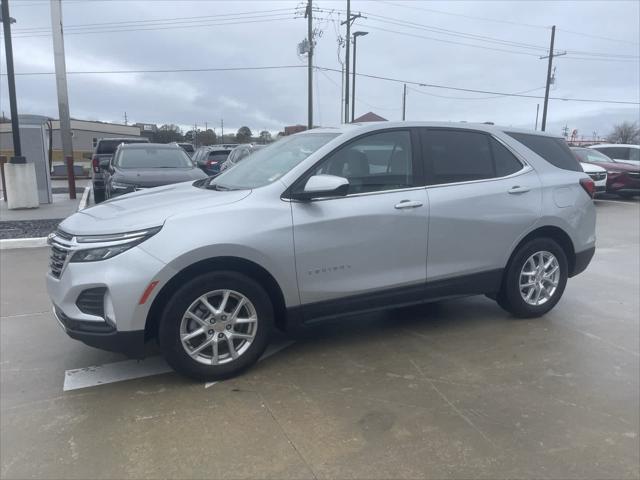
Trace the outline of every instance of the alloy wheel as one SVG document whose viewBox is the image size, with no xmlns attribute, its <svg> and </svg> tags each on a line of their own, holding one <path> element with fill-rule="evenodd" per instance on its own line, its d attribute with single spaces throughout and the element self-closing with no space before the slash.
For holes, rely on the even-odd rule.
<svg viewBox="0 0 640 480">
<path fill-rule="evenodd" d="M 551 299 L 557 289 L 560 279 L 560 266 L 556 257 L 548 251 L 539 251 L 530 256 L 524 263 L 519 278 L 519 291 L 524 301 L 531 306 L 539 306 L 544 304 Z"/>
<path fill-rule="evenodd" d="M 255 338 L 258 325 L 258 318 L 255 307 L 247 297 L 236 291 L 224 289 L 209 292 L 199 297 L 188 307 L 181 320 L 179 333 L 182 346 L 187 354 L 197 362 L 207 365 L 220 365 L 234 361 L 247 351 Z"/>
</svg>

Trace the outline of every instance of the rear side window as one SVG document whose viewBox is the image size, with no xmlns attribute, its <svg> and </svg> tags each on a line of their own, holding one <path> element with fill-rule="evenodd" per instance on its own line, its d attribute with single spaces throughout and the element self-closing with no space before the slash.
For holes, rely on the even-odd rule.
<svg viewBox="0 0 640 480">
<path fill-rule="evenodd" d="M 489 137 L 482 133 L 451 130 L 423 130 L 423 149 L 428 162 L 432 184 L 438 184 L 453 183 L 491 178 L 496 176 L 489 143 Z"/>
<path fill-rule="evenodd" d="M 509 132 L 504 132 L 508 135 L 518 141 L 553 165 L 561 169 L 581 172 L 582 169 L 578 161 L 571 152 L 564 139 L 528 134 Z"/>
</svg>

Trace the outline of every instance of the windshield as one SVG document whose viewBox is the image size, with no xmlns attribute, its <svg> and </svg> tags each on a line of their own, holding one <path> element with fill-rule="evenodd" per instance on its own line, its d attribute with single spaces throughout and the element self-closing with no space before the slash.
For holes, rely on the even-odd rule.
<svg viewBox="0 0 640 480">
<path fill-rule="evenodd" d="M 101 139 L 98 144 L 96 154 L 113 154 L 119 145 L 122 143 L 128 144 L 133 143 L 148 143 L 148 140 L 142 139 L 119 139 L 107 140 Z"/>
<path fill-rule="evenodd" d="M 588 162 L 603 163 L 613 163 L 614 161 L 610 158 L 598 151 L 593 149 L 585 149 L 582 148 L 578 149 L 573 149 L 574 154 L 582 161 Z"/>
<path fill-rule="evenodd" d="M 264 148 L 254 152 L 233 168 L 225 171 L 215 179 L 215 184 L 223 188 L 234 189 L 248 189 L 255 188 L 269 184 L 280 178 L 317 150 L 339 135 L 338 133 L 309 133 L 283 138 Z"/>
<path fill-rule="evenodd" d="M 180 148 L 137 148 L 133 149 L 121 149 L 114 163 L 118 168 L 125 169 L 154 168 L 192 168 L 193 164 L 187 154 Z"/>
</svg>

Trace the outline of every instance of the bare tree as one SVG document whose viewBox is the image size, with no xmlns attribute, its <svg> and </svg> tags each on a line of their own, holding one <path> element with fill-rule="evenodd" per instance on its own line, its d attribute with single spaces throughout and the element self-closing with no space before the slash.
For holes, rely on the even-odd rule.
<svg viewBox="0 0 640 480">
<path fill-rule="evenodd" d="M 628 144 L 636 144 L 640 143 L 640 127 L 638 126 L 638 122 L 633 122 L 625 121 L 619 124 L 614 125 L 613 130 L 607 137 L 607 141 L 611 143 Z"/>
</svg>

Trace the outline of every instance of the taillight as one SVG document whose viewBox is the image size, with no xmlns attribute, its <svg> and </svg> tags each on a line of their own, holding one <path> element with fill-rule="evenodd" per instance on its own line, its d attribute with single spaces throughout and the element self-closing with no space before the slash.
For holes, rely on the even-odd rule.
<svg viewBox="0 0 640 480">
<path fill-rule="evenodd" d="M 94 154 L 92 158 L 92 166 L 93 170 L 95 173 L 99 173 L 100 172 L 99 165 L 99 160 L 97 156 L 97 155 Z"/>
<path fill-rule="evenodd" d="M 218 162 L 217 160 L 207 160 L 206 165 L 207 163 L 207 166 L 215 165 L 219 163 Z"/>
<path fill-rule="evenodd" d="M 579 182 L 582 187 L 587 193 L 591 198 L 594 198 L 596 192 L 596 188 L 595 183 L 591 178 L 581 178 Z"/>
</svg>

